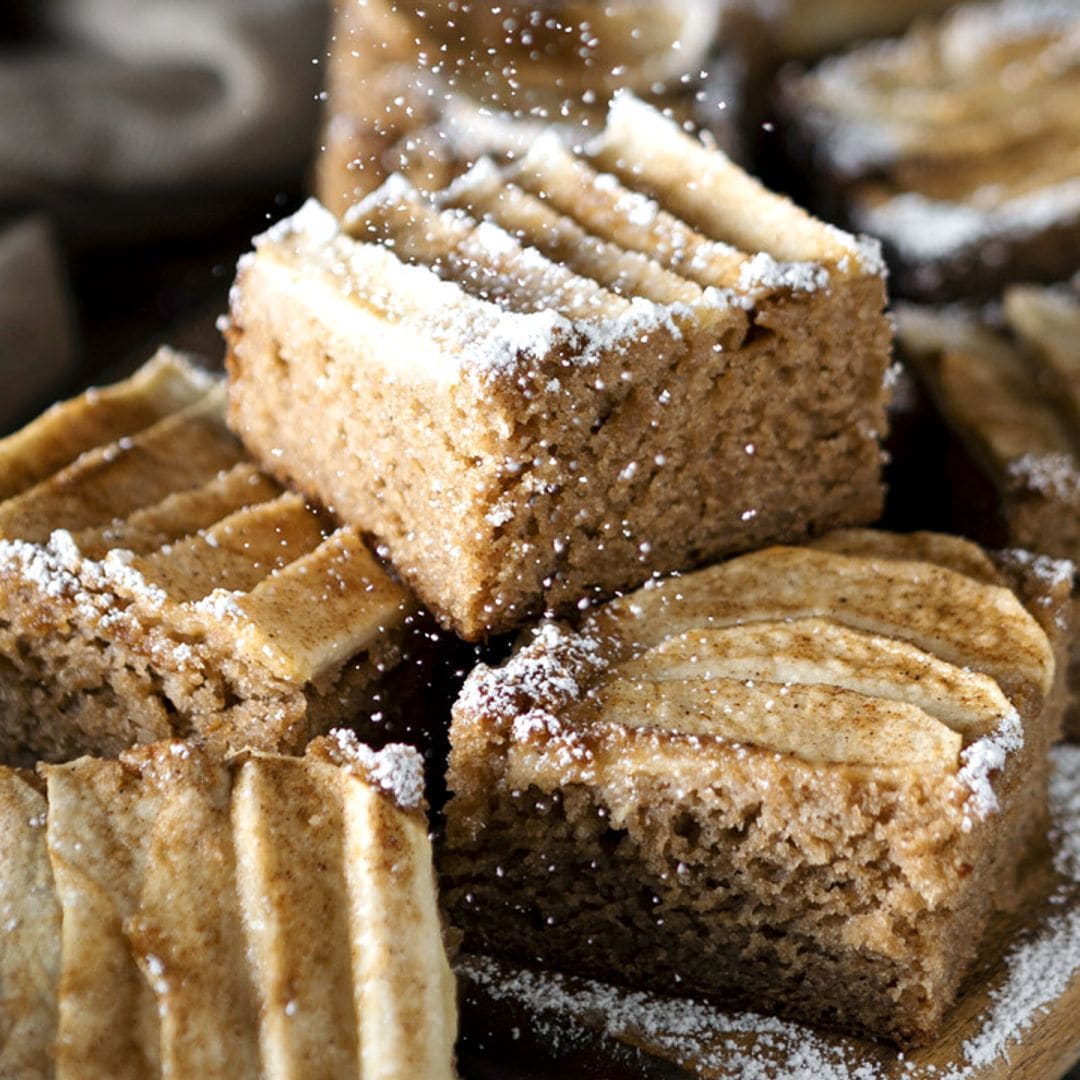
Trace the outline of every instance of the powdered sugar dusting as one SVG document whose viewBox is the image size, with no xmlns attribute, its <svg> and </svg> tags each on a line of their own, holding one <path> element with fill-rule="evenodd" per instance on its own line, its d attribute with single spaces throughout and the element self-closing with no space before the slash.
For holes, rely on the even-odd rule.
<svg viewBox="0 0 1080 1080">
<path fill-rule="evenodd" d="M 387 793 L 402 809 L 416 809 L 422 805 L 424 794 L 423 758 L 415 748 L 402 744 L 390 744 L 377 751 L 359 741 L 354 733 L 345 729 L 335 729 L 329 733 L 344 761 L 358 767 L 369 781 Z"/>
<path fill-rule="evenodd" d="M 547 716 L 558 707 L 580 699 L 588 682 L 608 665 L 601 644 L 596 638 L 571 631 L 559 622 L 544 622 L 535 630 L 533 639 L 498 670 L 481 664 L 470 674 L 455 706 L 469 712 L 489 715 L 505 721 L 513 720 L 526 712 L 534 723 L 540 714 Z"/>
<path fill-rule="evenodd" d="M 1014 710 L 1002 718 L 993 732 L 975 741 L 961 752 L 961 767 L 958 773 L 958 779 L 971 793 L 969 801 L 970 809 L 981 819 L 998 809 L 998 801 L 992 785 L 992 777 L 1004 768 L 1008 754 L 1019 750 L 1024 745 L 1023 728 L 1018 714 Z"/>
<path fill-rule="evenodd" d="M 994 239 L 1022 238 L 1056 225 L 1063 225 L 1080 218 L 1080 179 L 1074 179 L 1009 199 L 999 205 L 981 208 L 971 204 L 934 200 L 914 192 L 905 192 L 875 206 L 861 208 L 855 213 L 860 228 L 891 243 L 904 257 L 916 261 L 949 258 Z"/>
<path fill-rule="evenodd" d="M 1054 767 L 1050 785 L 1050 798 L 1055 846 L 1055 868 L 1064 879 L 1050 898 L 1051 908 L 1062 907 L 1061 914 L 1051 914 L 1037 933 L 1021 941 L 1006 957 L 1007 977 L 991 994 L 991 1006 L 978 1032 L 963 1043 L 963 1063 L 943 1072 L 943 1080 L 964 1080 L 1002 1057 L 1080 975 L 1080 861 L 1080 747 L 1065 745 L 1052 749 L 1051 756 Z"/>
<path fill-rule="evenodd" d="M 1080 472 L 1077 461 L 1070 455 L 1064 453 L 1044 454 L 1028 453 L 1009 463 L 1006 470 L 1008 478 L 1018 485 L 1049 498 L 1060 500 L 1072 500 L 1080 497 Z"/>
<path fill-rule="evenodd" d="M 1055 869 L 1069 881 L 1080 884 L 1080 744 L 1061 744 L 1050 751 L 1054 766 L 1049 787 L 1053 824 L 1052 833 L 1055 849 Z"/>
<path fill-rule="evenodd" d="M 1001 554 L 1010 561 L 1028 570 L 1051 589 L 1072 584 L 1077 570 L 1076 565 L 1069 559 L 1059 558 L 1031 552 L 1023 549 L 1015 548 L 1004 550 Z"/>
<path fill-rule="evenodd" d="M 462 209 L 445 207 L 470 188 L 486 188 L 489 197 L 534 173 L 540 199 L 575 176 L 590 186 L 619 239 L 607 238 L 608 226 L 581 224 L 574 207 L 559 209 L 594 241 L 608 243 L 627 256 L 646 257 L 704 290 L 704 302 L 712 307 L 751 309 L 765 291 L 813 292 L 829 287 L 830 270 L 816 261 L 782 261 L 765 252 L 745 256 L 728 243 L 703 237 L 644 182 L 635 182 L 634 149 L 615 175 L 594 172 L 590 163 L 551 136 L 538 139 L 520 162 L 502 169 L 487 159 L 439 196 L 421 192 L 404 175 L 394 175 L 346 213 L 343 227 L 314 202 L 258 239 L 260 257 L 240 274 L 286 275 L 278 287 L 324 309 L 321 317 L 352 337 L 378 337 L 387 365 L 408 364 L 450 383 L 460 377 L 513 378 L 543 359 L 588 366 L 654 342 L 654 334 L 679 340 L 694 313 L 678 303 L 658 303 L 646 296 L 607 288 L 584 270 L 580 275 L 542 253 L 546 244 L 526 229 L 506 230 L 493 220 L 475 221 Z M 619 132 L 645 123 L 670 143 L 670 151 L 706 155 L 702 162 L 716 167 L 718 198 L 732 169 L 720 153 L 692 141 L 653 108 L 622 94 L 612 106 L 608 122 L 616 146 Z M 823 234 L 843 246 L 840 262 L 880 266 L 872 246 L 820 225 Z M 244 288 L 232 295 L 237 325 L 243 325 Z M 578 201 L 575 183 L 569 182 L 570 201 Z M 811 256 L 819 245 L 806 245 Z"/>
<path fill-rule="evenodd" d="M 740 267 L 739 288 L 748 291 L 758 289 L 788 289 L 794 292 L 812 293 L 827 288 L 829 281 L 829 272 L 823 265 L 811 262 L 780 261 L 763 252 L 755 255 Z"/>
<path fill-rule="evenodd" d="M 44 595 L 50 597 L 72 597 L 81 590 L 82 586 L 77 574 L 66 568 L 58 557 L 40 545 L 20 540 L 0 539 L 0 569 L 12 571 L 31 584 Z"/>
<path fill-rule="evenodd" d="M 636 1036 L 685 1068 L 698 1072 L 720 1070 L 749 1080 L 765 1080 L 779 1076 L 795 1080 L 872 1080 L 877 1074 L 873 1066 L 856 1062 L 853 1049 L 817 1037 L 810 1029 L 772 1017 L 751 1013 L 730 1013 L 691 999 L 665 998 L 642 991 L 625 990 L 590 980 L 570 978 L 554 973 L 518 969 L 481 957 L 466 957 L 458 967 L 460 976 L 496 1001 L 510 1001 L 528 1010 L 542 1036 L 558 1051 L 570 1049 L 585 1036 L 574 1024 L 581 1023 L 612 1040 Z M 727 1036 L 753 1035 L 753 1044 L 742 1050 L 742 1041 Z"/>
</svg>

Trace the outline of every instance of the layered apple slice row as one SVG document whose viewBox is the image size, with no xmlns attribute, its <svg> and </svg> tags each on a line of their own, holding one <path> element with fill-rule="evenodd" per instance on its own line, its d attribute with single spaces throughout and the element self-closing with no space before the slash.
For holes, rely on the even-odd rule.
<svg viewBox="0 0 1080 1080">
<path fill-rule="evenodd" d="M 1001 684 L 1015 691 L 1021 682 L 1045 697 L 1052 688 L 1056 661 L 1044 630 L 1000 577 L 990 582 L 918 557 L 918 539 L 911 541 L 906 559 L 892 551 L 864 553 L 865 533 L 851 536 L 854 554 L 844 553 L 840 533 L 829 539 L 828 548 L 775 548 L 741 557 L 683 578 L 675 578 L 608 605 L 587 624 L 611 644 L 607 671 L 572 713 L 576 721 L 712 735 L 817 762 L 896 765 L 923 760 L 956 765 L 964 744 L 1015 721 L 1015 709 Z M 966 542 L 949 544 L 962 562 Z M 934 539 L 939 558 L 943 538 Z"/>
<path fill-rule="evenodd" d="M 224 763 L 197 744 L 175 741 L 128 751 L 118 762 L 89 758 L 41 769 L 45 784 L 11 770 L 0 771 L 0 814 L 5 822 L 0 890 L 15 905 L 0 964 L 6 1035 L 0 1043 L 0 1071 L 5 1075 L 45 1075 L 51 1062 L 60 1078 L 176 1076 L 422 1078 L 451 1077 L 456 1020 L 453 981 L 442 942 L 418 753 L 400 745 L 373 752 L 344 732 L 314 742 L 303 759 L 250 752 Z"/>
<path fill-rule="evenodd" d="M 547 621 L 527 635 L 503 667 L 474 670 L 454 708 L 443 896 L 469 947 L 676 993 L 699 993 L 909 1043 L 932 1038 L 1027 845 L 1044 829 L 1048 747 L 1060 729 L 1063 700 L 1060 667 L 1071 570 L 1021 553 L 987 553 L 966 541 L 943 535 L 840 531 L 803 546 L 770 547 L 691 573 L 664 578 L 594 609 L 577 627 Z"/>
</svg>

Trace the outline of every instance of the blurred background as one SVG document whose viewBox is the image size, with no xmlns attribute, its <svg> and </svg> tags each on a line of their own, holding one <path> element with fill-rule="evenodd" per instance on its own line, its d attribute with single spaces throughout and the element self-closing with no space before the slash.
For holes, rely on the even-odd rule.
<svg viewBox="0 0 1080 1080">
<path fill-rule="evenodd" d="M 324 0 L 5 0 L 0 6 L 0 376 L 0 429 L 8 430 L 59 395 L 144 359 L 156 343 L 168 342 L 220 361 L 222 349 L 213 321 L 223 310 L 236 259 L 256 231 L 298 204 L 316 142 L 323 53 L 329 15 Z"/>
</svg>

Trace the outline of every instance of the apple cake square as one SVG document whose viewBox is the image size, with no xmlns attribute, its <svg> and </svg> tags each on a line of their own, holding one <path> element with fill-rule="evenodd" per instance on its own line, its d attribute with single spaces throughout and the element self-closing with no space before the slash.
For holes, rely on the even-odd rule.
<svg viewBox="0 0 1080 1080">
<path fill-rule="evenodd" d="M 890 344 L 882 268 L 876 246 L 817 222 L 648 106 L 624 94 L 614 102 L 605 132 L 581 155 L 546 137 L 509 166 L 484 161 L 441 193 L 423 194 L 397 176 L 355 207 L 343 223 L 314 203 L 269 231 L 242 261 L 228 316 L 229 423 L 266 471 L 319 500 L 347 523 L 374 535 L 390 561 L 442 623 L 469 640 L 512 629 L 543 612 L 573 610 L 650 578 L 777 540 L 793 540 L 877 518 Z"/>
<path fill-rule="evenodd" d="M 856 530 L 835 532 L 809 546 L 774 546 L 695 572 L 659 580 L 594 610 L 578 628 L 543 622 L 500 669 L 481 665 L 471 674 L 454 709 L 443 880 L 445 902 L 468 947 L 662 992 L 706 996 L 912 1045 L 933 1038 L 996 908 L 1009 904 L 1019 855 L 1046 827 L 1048 752 L 1062 719 L 1054 688 L 1068 586 L 1016 556 L 991 557 L 968 541 L 936 534 L 902 535 Z"/>
<path fill-rule="evenodd" d="M 197 733 L 221 749 L 255 748 L 296 752 L 332 726 L 352 726 L 381 711 L 384 676 L 402 660 L 415 605 L 409 593 L 386 573 L 353 529 L 343 528 L 256 469 L 224 424 L 224 385 L 165 349 L 130 379 L 59 404 L 0 444 L 0 707 L 0 756 L 8 760 L 68 758 L 84 752 L 110 756 L 134 744 Z"/>
</svg>

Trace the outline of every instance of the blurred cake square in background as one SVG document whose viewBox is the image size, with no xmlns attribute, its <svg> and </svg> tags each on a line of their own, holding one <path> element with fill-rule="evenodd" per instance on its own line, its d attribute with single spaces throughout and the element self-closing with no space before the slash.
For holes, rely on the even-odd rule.
<svg viewBox="0 0 1080 1080">
<path fill-rule="evenodd" d="M 316 166 L 316 192 L 325 205 L 338 214 L 394 172 L 403 172 L 420 189 L 438 188 L 486 152 L 520 152 L 542 131 L 556 129 L 572 144 L 602 128 L 611 93 L 625 88 L 711 133 L 729 153 L 737 147 L 736 123 L 743 67 L 734 50 L 721 49 L 724 0 L 559 0 L 542 4 L 513 0 L 497 5 L 436 0 L 419 6 L 390 0 L 339 0 L 334 9 L 321 151 Z"/>
<path fill-rule="evenodd" d="M 956 8 L 938 21 L 917 24 L 902 38 L 872 44 L 824 61 L 807 74 L 792 73 L 783 82 L 782 99 L 794 168 L 809 167 L 815 175 L 819 209 L 883 240 L 894 271 L 891 287 L 894 294 L 929 300 L 995 295 L 1008 281 L 1058 281 L 1077 270 L 1080 247 L 1080 6 L 1072 0 L 1001 0 Z"/>
<path fill-rule="evenodd" d="M 897 313 L 901 353 L 928 392 L 940 419 L 952 437 L 943 459 L 935 463 L 944 478 L 952 528 L 997 545 L 1011 545 L 1080 564 L 1080 280 L 1051 287 L 1014 286 L 1005 291 L 998 321 L 955 310 L 901 305 Z M 1072 655 L 1068 683 L 1072 701 L 1066 732 L 1080 739 L 1080 620 L 1074 617 Z M 1074 611 L 1080 617 L 1080 589 L 1074 588 Z"/>
</svg>

